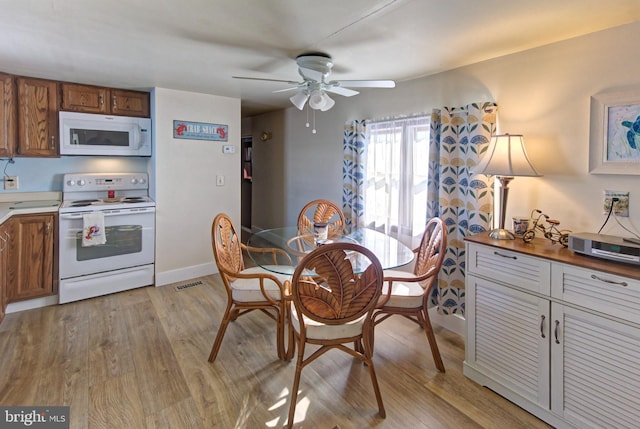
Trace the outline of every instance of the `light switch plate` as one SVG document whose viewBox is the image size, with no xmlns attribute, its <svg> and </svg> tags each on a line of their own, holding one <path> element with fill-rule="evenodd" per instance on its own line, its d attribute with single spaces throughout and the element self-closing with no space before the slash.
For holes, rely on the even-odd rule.
<svg viewBox="0 0 640 429">
<path fill-rule="evenodd" d="M 225 182 L 225 176 L 221 175 L 217 175 L 216 178 L 216 186 L 224 186 Z"/>
<path fill-rule="evenodd" d="M 226 154 L 231 154 L 235 153 L 235 146 L 231 145 L 223 145 L 223 153 Z"/>
</svg>

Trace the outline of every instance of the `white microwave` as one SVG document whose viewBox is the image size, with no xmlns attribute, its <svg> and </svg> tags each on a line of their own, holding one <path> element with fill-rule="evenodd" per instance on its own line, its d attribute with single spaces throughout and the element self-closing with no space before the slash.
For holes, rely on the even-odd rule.
<svg viewBox="0 0 640 429">
<path fill-rule="evenodd" d="M 60 155 L 92 155 L 115 156 L 151 156 L 151 119 L 147 118 L 106 115 L 62 111 L 59 113 Z"/>
</svg>

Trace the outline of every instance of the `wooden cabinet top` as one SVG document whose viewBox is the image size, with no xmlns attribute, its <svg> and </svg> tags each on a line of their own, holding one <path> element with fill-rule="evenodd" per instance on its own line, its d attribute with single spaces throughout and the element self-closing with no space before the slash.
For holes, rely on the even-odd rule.
<svg viewBox="0 0 640 429">
<path fill-rule="evenodd" d="M 508 250 L 525 254 L 558 262 L 596 270 L 603 272 L 635 279 L 640 280 L 640 266 L 614 262 L 576 253 L 558 244 L 552 244 L 549 240 L 541 238 L 535 238 L 529 243 L 525 243 L 522 239 L 518 238 L 511 240 L 501 240 L 490 238 L 488 232 L 484 232 L 478 234 L 466 237 L 465 241 L 469 243 L 474 243 L 491 246 L 496 248 Z"/>
</svg>

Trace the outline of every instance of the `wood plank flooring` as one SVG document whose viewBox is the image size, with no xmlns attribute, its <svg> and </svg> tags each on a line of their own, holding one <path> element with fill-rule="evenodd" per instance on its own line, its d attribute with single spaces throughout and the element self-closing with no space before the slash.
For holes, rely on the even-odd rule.
<svg viewBox="0 0 640 429">
<path fill-rule="evenodd" d="M 0 326 L 0 405 L 69 405 L 71 409 L 71 428 L 150 428 L 279 428 L 285 425 L 295 364 L 278 360 L 276 356 L 274 322 L 258 311 L 241 317 L 229 327 L 216 363 L 206 361 L 226 303 L 226 296 L 219 275 L 200 278 L 202 284 L 177 291 L 173 285 L 158 288 L 148 287 L 78 302 L 9 314 Z M 295 426 L 301 428 L 343 429 L 378 428 L 548 428 L 546 424 L 487 389 L 463 377 L 464 339 L 446 330 L 436 327 L 436 334 L 447 372 L 442 374 L 436 371 L 426 339 L 417 326 L 397 316 L 377 327 L 374 360 L 387 414 L 387 419 L 380 419 L 367 370 L 358 360 L 336 350 L 328 353 L 303 370 Z"/>
</svg>

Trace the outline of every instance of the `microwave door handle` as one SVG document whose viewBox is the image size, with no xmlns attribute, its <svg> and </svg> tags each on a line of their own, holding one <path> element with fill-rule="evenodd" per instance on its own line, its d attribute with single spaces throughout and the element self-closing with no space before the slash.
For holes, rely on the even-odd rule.
<svg viewBox="0 0 640 429">
<path fill-rule="evenodd" d="M 139 149 L 142 145 L 142 136 L 141 127 L 138 125 L 137 124 L 134 128 L 135 141 L 136 145 L 135 150 Z"/>
</svg>

